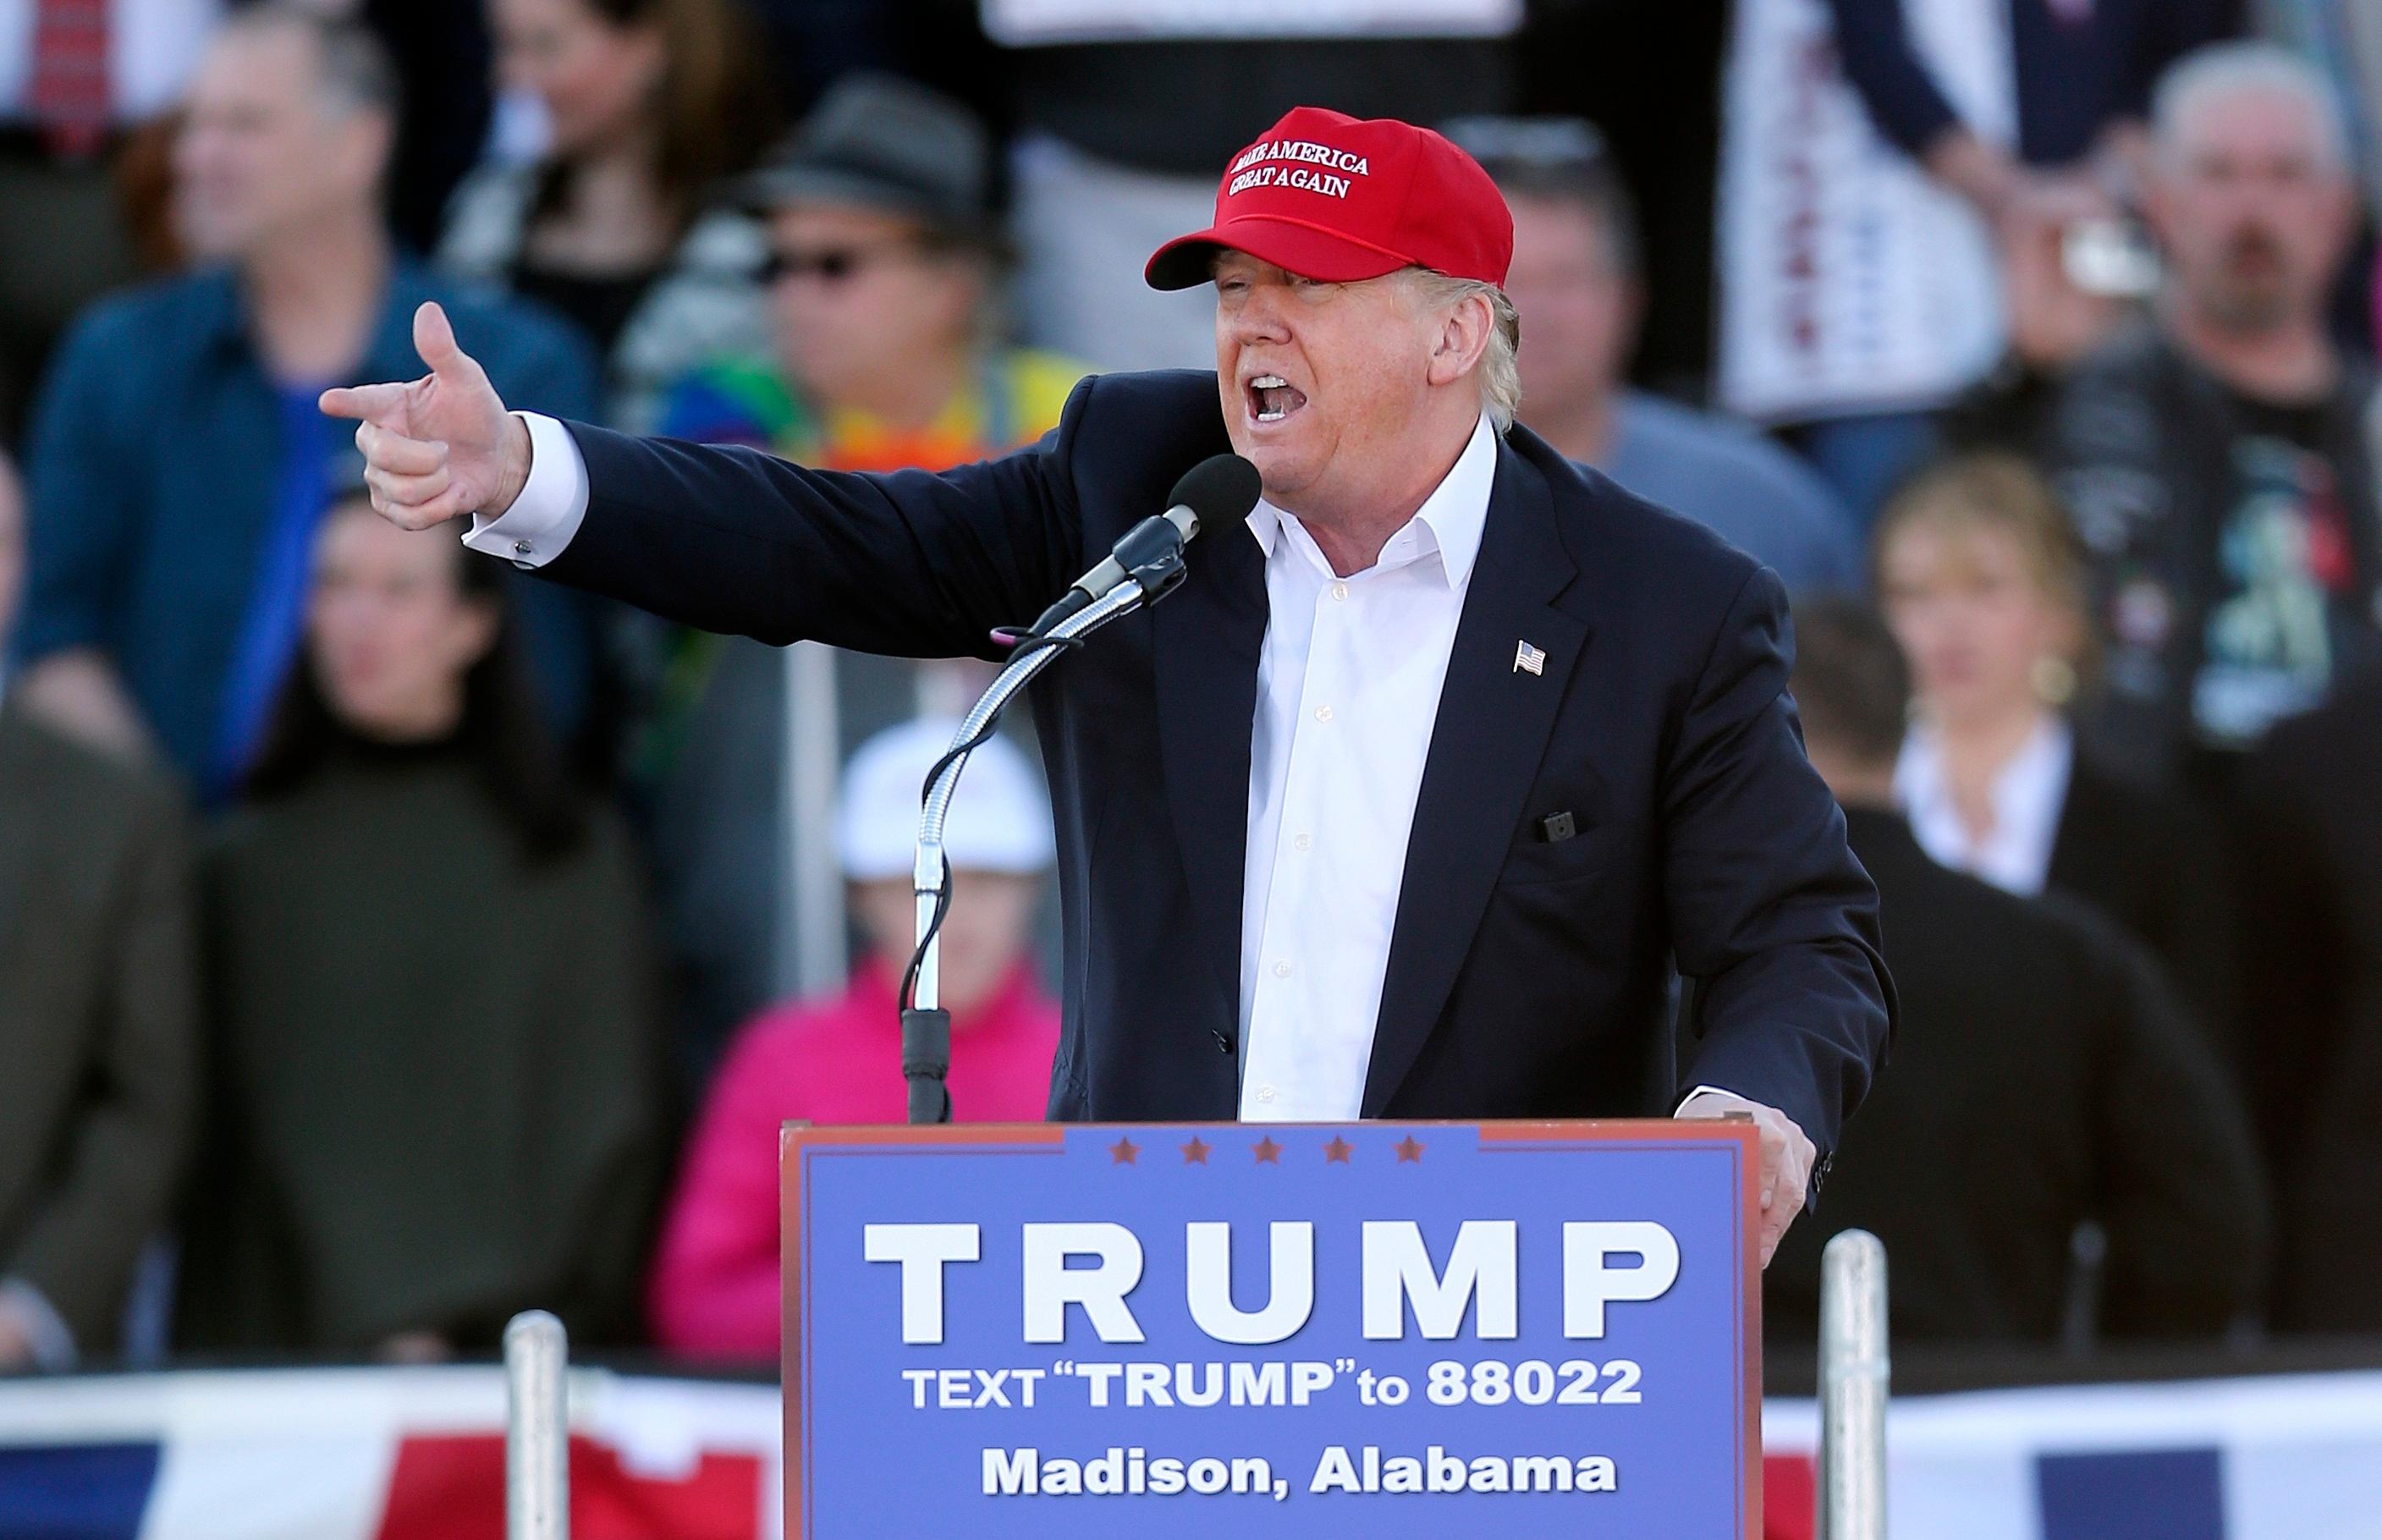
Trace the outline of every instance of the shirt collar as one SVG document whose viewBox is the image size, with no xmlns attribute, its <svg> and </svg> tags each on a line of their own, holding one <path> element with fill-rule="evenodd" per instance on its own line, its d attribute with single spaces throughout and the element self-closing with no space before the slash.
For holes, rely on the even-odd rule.
<svg viewBox="0 0 2382 1540">
<path fill-rule="evenodd" d="M 1908 733 L 1895 770 L 1895 791 L 1922 845 L 1940 863 L 1972 871 L 2015 892 L 2038 893 L 2044 886 L 2073 765 L 2074 733 L 2064 717 L 2047 712 L 2027 742 L 1997 773 L 1992 791 L 1995 826 L 1983 842 L 1973 842 L 1952 800 L 1940 737 L 1929 724 L 1917 722 Z"/>
<path fill-rule="evenodd" d="M 188 278 L 201 338 L 204 344 L 237 350 L 249 344 L 248 318 L 235 271 L 229 265 L 218 263 L 197 268 Z"/>
<path fill-rule="evenodd" d="M 1403 566 L 1437 552 L 1450 587 L 1464 588 L 1480 548 L 1496 467 L 1498 437 L 1489 417 L 1482 413 L 1458 460 L 1410 520 L 1383 547 L 1377 567 Z M 1295 519 L 1261 498 L 1247 517 L 1247 524 L 1264 554 L 1270 559 L 1285 521 Z"/>
</svg>

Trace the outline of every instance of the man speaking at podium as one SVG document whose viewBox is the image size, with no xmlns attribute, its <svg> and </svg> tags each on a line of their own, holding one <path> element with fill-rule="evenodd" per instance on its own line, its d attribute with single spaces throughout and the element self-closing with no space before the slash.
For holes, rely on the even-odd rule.
<svg viewBox="0 0 2382 1540">
<path fill-rule="evenodd" d="M 645 440 L 506 410 L 435 305 L 416 318 L 425 377 L 327 392 L 325 410 L 355 419 L 377 507 L 408 528 L 470 517 L 466 544 L 565 582 L 710 630 L 918 657 L 998 653 L 991 632 L 1041 613 L 1194 463 L 1231 449 L 1257 464 L 1264 497 L 1193 545 L 1181 591 L 1089 640 L 1033 686 L 1062 853 L 1065 1028 L 1052 1071 L 1051 1116 L 1093 1120 L 1450 1118 L 1752 1114 L 1762 1128 L 1765 1261 L 1885 1053 L 1893 1013 L 1872 889 L 1828 792 L 1803 757 L 1788 696 L 1787 606 L 1775 576 L 1700 528 L 1579 472 L 1513 421 L 1518 324 L 1503 293 L 1513 222 L 1486 173 L 1442 136 L 1402 123 L 1297 108 L 1233 161 L 1210 228 L 1161 247 L 1146 274 L 1161 290 L 1214 283 L 1218 371 L 1095 376 L 1076 388 L 1057 430 L 1029 450 L 939 474 L 818 473 L 751 451 Z M 1691 1005 L 1675 1039 L 1669 1008 L 1675 967 Z M 829 252 L 779 253 L 823 268 Z"/>
</svg>

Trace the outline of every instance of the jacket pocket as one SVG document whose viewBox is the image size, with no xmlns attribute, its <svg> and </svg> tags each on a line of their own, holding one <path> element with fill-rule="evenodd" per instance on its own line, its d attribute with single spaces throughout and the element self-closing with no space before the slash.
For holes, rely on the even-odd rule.
<svg viewBox="0 0 2382 1540">
<path fill-rule="evenodd" d="M 1533 819 L 1526 835 L 1510 845 L 1495 884 L 1500 889 L 1536 888 L 1585 881 L 1603 876 L 1632 846 L 1636 829 L 1627 822 L 1581 829 L 1566 839 L 1550 841 L 1541 836 L 1539 821 Z"/>
</svg>

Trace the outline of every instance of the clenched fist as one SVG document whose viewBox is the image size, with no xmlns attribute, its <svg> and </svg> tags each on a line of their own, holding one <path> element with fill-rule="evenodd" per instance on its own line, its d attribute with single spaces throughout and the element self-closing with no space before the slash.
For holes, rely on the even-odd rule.
<svg viewBox="0 0 2382 1540">
<path fill-rule="evenodd" d="M 413 316 L 414 343 L 430 373 L 411 382 L 373 384 L 325 390 L 319 401 L 324 413 L 361 423 L 354 438 L 366 462 L 365 479 L 375 509 L 401 527 L 422 529 L 476 511 L 493 519 L 511 505 L 528 475 L 532 450 L 526 425 L 508 412 L 480 364 L 460 350 L 442 307 L 425 302 Z"/>
</svg>

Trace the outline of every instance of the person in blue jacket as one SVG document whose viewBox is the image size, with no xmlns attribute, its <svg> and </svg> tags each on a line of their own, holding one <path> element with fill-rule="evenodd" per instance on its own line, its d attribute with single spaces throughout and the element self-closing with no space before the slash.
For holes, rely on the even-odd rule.
<svg viewBox="0 0 2382 1540">
<path fill-rule="evenodd" d="M 515 398 L 573 414 L 595 411 L 596 372 L 588 349 L 560 324 L 536 312 L 441 281 L 397 251 L 382 219 L 379 191 L 392 143 L 396 86 L 384 54 L 365 31 L 292 9 L 267 6 L 234 15 L 209 46 L 192 88 L 174 154 L 175 207 L 194 269 L 104 300 L 72 328 L 42 390 L 30 437 L 29 590 L 15 648 L 20 690 L 90 739 L 124 750 L 153 750 L 211 803 L 239 783 L 298 648 L 308 558 L 317 523 L 338 489 L 355 476 L 353 453 L 313 407 L 325 383 L 405 365 L 411 312 L 426 301 L 448 304 L 485 344 L 489 375 Z M 542 585 L 521 585 L 522 618 L 546 708 L 559 730 L 574 730 L 587 708 L 596 654 L 588 602 Z"/>
</svg>

